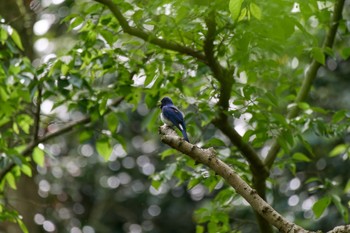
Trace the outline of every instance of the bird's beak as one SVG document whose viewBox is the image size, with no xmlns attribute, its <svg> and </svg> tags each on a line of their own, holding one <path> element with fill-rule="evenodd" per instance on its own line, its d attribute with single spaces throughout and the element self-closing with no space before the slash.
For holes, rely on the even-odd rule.
<svg viewBox="0 0 350 233">
<path fill-rule="evenodd" d="M 158 101 L 157 106 L 157 107 L 161 108 L 161 101 Z"/>
</svg>

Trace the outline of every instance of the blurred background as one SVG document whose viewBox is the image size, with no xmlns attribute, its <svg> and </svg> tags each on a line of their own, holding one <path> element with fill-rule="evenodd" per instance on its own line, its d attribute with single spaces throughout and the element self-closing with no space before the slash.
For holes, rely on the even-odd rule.
<svg viewBox="0 0 350 233">
<path fill-rule="evenodd" d="M 3 195 L 8 203 L 21 214 L 29 232 L 64 232 L 75 233 L 128 232 L 132 233 L 153 232 L 191 233 L 196 231 L 196 216 L 201 215 L 200 209 L 204 207 L 214 214 L 222 208 L 229 212 L 229 218 L 233 219 L 235 232 L 257 232 L 257 227 L 253 213 L 246 202 L 225 185 L 223 181 L 217 178 L 211 192 L 199 182 L 188 191 L 188 183 L 179 184 L 177 179 L 171 178 L 177 166 L 187 165 L 191 162 L 182 155 L 168 156 L 161 153 L 169 148 L 161 143 L 157 134 L 157 126 L 162 124 L 159 119 L 155 120 L 158 124 L 147 128 L 147 122 L 158 117 L 159 108 L 149 109 L 147 103 L 141 102 L 134 107 L 123 101 L 111 122 L 115 122 L 115 132 L 124 139 L 114 143 L 111 155 L 107 162 L 95 151 L 98 135 L 105 134 L 103 121 L 97 121 L 60 136 L 45 144 L 45 167 L 37 166 L 32 178 L 23 175 L 17 183 L 17 190 L 7 188 Z M 350 164 L 347 152 L 336 158 L 326 155 L 335 145 L 348 143 L 350 139 L 348 134 L 335 135 L 324 137 L 324 131 L 317 134 L 311 133 L 306 137 L 317 155 L 313 163 L 298 164 L 298 168 L 284 169 L 288 161 L 281 159 L 271 175 L 276 180 L 269 183 L 272 192 L 268 196 L 268 201 L 273 201 L 274 207 L 289 219 L 311 229 L 327 229 L 343 221 L 335 205 L 326 210 L 327 218 L 315 219 L 311 209 L 317 199 L 317 190 L 324 185 L 345 187 L 344 200 L 348 202 L 350 198 L 349 169 Z M 77 28 L 67 32 L 67 24 L 61 22 L 67 15 L 79 13 L 74 0 L 8 1 L 1 0 L 0 5 L 0 15 L 19 32 L 27 56 L 35 66 L 39 66 L 58 56 L 65 54 L 77 44 Z M 309 98 L 309 103 L 331 111 L 350 108 L 350 60 L 328 58 L 325 67 L 320 69 L 312 94 Z M 60 127 L 69 120 L 79 119 L 83 114 L 64 107 L 52 109 L 56 102 L 47 100 L 42 103 L 41 110 L 47 127 L 43 131 L 51 132 Z M 21 232 L 16 223 L 0 222 L 0 232 L 7 233 Z M 152 177 L 157 179 L 161 170 L 170 173 L 167 182 L 162 182 L 157 190 L 152 186 Z M 209 138 L 213 135 L 226 141 L 222 134 L 209 125 L 202 133 L 204 138 Z M 216 206 L 212 201 L 219 192 L 223 201 L 228 199 L 232 206 Z M 187 172 L 195 172 L 203 180 L 211 172 L 201 167 Z M 340 48 L 349 46 L 349 34 L 344 40 L 338 41 L 336 46 Z M 185 113 L 197 110 L 190 104 L 183 109 Z M 196 121 L 195 115 L 186 116 L 186 121 Z M 241 120 L 236 120 L 236 127 L 245 127 Z M 304 183 L 311 177 L 316 176 L 320 179 Z M 333 193 L 341 193 L 344 191 L 334 189 Z"/>
</svg>

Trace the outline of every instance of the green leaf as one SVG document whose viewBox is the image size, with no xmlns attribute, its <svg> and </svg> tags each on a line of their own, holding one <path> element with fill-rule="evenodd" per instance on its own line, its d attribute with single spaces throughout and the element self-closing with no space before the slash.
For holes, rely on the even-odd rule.
<svg viewBox="0 0 350 233">
<path fill-rule="evenodd" d="M 153 179 L 152 182 L 152 184 L 151 184 L 153 188 L 156 188 L 154 189 L 158 190 L 162 183 L 160 180 L 157 180 Z"/>
<path fill-rule="evenodd" d="M 347 60 L 350 56 L 350 47 L 345 47 L 347 48 L 343 48 L 340 53 L 342 58 L 345 60 Z"/>
<path fill-rule="evenodd" d="M 20 114 L 22 115 L 17 116 L 17 121 L 20 128 L 27 134 L 29 134 L 30 128 L 32 126 L 33 122 L 33 118 L 31 116 L 24 114 Z"/>
<path fill-rule="evenodd" d="M 217 233 L 218 231 L 218 227 L 216 223 L 214 222 L 209 222 L 208 225 L 208 233 Z"/>
<path fill-rule="evenodd" d="M 225 146 L 227 145 L 221 140 L 217 138 L 212 138 L 210 139 L 205 143 L 205 147 L 214 147 L 212 146 L 216 147 Z"/>
<path fill-rule="evenodd" d="M 204 227 L 200 225 L 197 225 L 196 228 L 196 233 L 204 233 Z"/>
<path fill-rule="evenodd" d="M 19 48 L 23 51 L 24 50 L 20 37 L 18 33 L 15 29 L 12 28 L 13 32 L 12 30 L 11 37 L 17 46 Z"/>
<path fill-rule="evenodd" d="M 196 178 L 194 178 L 190 180 L 187 186 L 187 189 L 191 189 L 195 186 L 200 183 L 200 179 Z"/>
<path fill-rule="evenodd" d="M 25 164 L 24 163 L 21 167 L 21 171 L 29 177 L 32 177 L 32 169 L 30 168 L 31 167 Z"/>
<path fill-rule="evenodd" d="M 6 180 L 9 185 L 12 189 L 16 189 L 16 184 L 14 175 L 10 172 L 8 174 L 7 172 L 6 179 Z"/>
<path fill-rule="evenodd" d="M 346 117 L 347 111 L 345 110 L 339 110 L 341 111 L 337 111 L 332 117 L 332 121 L 333 123 L 337 123 L 341 121 Z"/>
<path fill-rule="evenodd" d="M 292 156 L 294 160 L 299 161 L 305 162 L 309 162 L 311 161 L 305 154 L 298 152 L 296 153 L 292 155 L 294 156 Z"/>
<path fill-rule="evenodd" d="M 253 17 L 257 18 L 255 19 L 261 20 L 261 14 L 262 16 L 261 10 L 259 6 L 253 3 L 251 3 L 250 6 L 250 11 Z"/>
<path fill-rule="evenodd" d="M 178 151 L 174 149 L 170 148 L 171 149 L 167 149 L 163 151 L 160 155 L 161 157 L 161 159 L 163 159 L 167 157 L 175 154 L 179 152 Z"/>
<path fill-rule="evenodd" d="M 307 110 L 310 109 L 310 105 L 308 103 L 302 102 L 300 102 L 297 104 L 299 108 L 303 110 Z"/>
<path fill-rule="evenodd" d="M 107 115 L 106 119 L 108 127 L 108 128 L 112 133 L 115 132 L 119 124 L 119 121 L 117 116 L 116 115 L 116 114 L 111 113 Z"/>
<path fill-rule="evenodd" d="M 29 232 L 26 226 L 22 220 L 18 218 L 17 220 L 17 224 L 18 224 L 23 233 L 29 233 Z"/>
<path fill-rule="evenodd" d="M 4 27 L 0 27 L 0 41 L 3 45 L 4 43 L 7 39 L 8 38 L 8 34 Z"/>
<path fill-rule="evenodd" d="M 332 150 L 329 154 L 330 157 L 334 157 L 341 154 L 345 153 L 348 149 L 349 146 L 346 144 L 340 144 L 338 145 L 332 149 Z"/>
<path fill-rule="evenodd" d="M 241 7 L 243 2 L 243 0 L 230 0 L 229 5 L 229 10 L 231 14 L 232 19 L 235 21 L 236 21 L 239 16 L 241 11 Z"/>
<path fill-rule="evenodd" d="M 81 143 L 86 141 L 90 139 L 91 139 L 92 135 L 92 132 L 88 130 L 84 130 L 80 132 L 79 136 L 79 140 Z"/>
<path fill-rule="evenodd" d="M 62 63 L 61 67 L 61 71 L 62 75 L 66 76 L 69 70 L 69 66 L 64 63 Z"/>
<path fill-rule="evenodd" d="M 12 127 L 14 132 L 17 134 L 19 134 L 19 129 L 17 124 L 15 123 L 17 122 L 13 122 L 13 127 Z"/>
<path fill-rule="evenodd" d="M 109 141 L 107 137 L 106 137 L 99 139 L 96 143 L 96 148 L 97 152 L 105 159 L 106 162 L 108 160 L 112 152 L 113 148 L 111 146 Z"/>
<path fill-rule="evenodd" d="M 349 213 L 347 207 L 342 204 L 341 201 L 340 197 L 337 195 L 333 194 L 332 197 L 332 201 L 335 205 L 339 212 L 343 218 L 346 224 L 347 223 L 349 222 Z"/>
<path fill-rule="evenodd" d="M 83 21 L 84 21 L 82 17 L 78 16 L 74 18 L 71 22 L 69 29 L 71 30 L 83 23 Z"/>
<path fill-rule="evenodd" d="M 36 147 L 33 151 L 33 159 L 36 164 L 42 167 L 44 166 L 44 160 L 45 158 L 44 151 L 38 147 Z"/>
<path fill-rule="evenodd" d="M 242 20 L 247 16 L 248 12 L 247 8 L 244 8 L 242 9 L 237 21 L 241 21 Z"/>
<path fill-rule="evenodd" d="M 350 181 L 349 179 L 344 189 L 344 193 L 349 193 L 350 191 Z"/>
<path fill-rule="evenodd" d="M 314 213 L 316 218 L 320 218 L 323 213 L 327 207 L 328 207 L 331 202 L 331 198 L 329 196 L 325 196 L 327 197 L 324 197 L 315 202 L 312 208 L 313 212 Z"/>
<path fill-rule="evenodd" d="M 313 47 L 315 48 L 312 48 L 311 52 L 312 56 L 315 60 L 323 65 L 325 64 L 325 55 L 322 48 L 317 47 Z"/>
<path fill-rule="evenodd" d="M 111 47 L 115 41 L 115 34 L 114 34 L 107 30 L 101 30 L 100 33 L 102 36 L 107 42 Z"/>
</svg>

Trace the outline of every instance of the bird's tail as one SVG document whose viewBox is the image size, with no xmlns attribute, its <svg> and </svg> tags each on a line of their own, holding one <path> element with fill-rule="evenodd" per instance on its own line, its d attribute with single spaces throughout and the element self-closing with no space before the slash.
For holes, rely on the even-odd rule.
<svg viewBox="0 0 350 233">
<path fill-rule="evenodd" d="M 182 131 L 182 133 L 184 137 L 184 138 L 188 143 L 189 141 L 185 127 Z"/>
</svg>

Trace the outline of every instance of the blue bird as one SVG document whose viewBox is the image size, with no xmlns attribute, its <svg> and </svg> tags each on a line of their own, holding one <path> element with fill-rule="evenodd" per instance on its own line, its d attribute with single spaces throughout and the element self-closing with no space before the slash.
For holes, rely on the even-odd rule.
<svg viewBox="0 0 350 233">
<path fill-rule="evenodd" d="M 160 104 L 161 112 L 161 119 L 166 125 L 171 126 L 176 126 L 182 133 L 186 141 L 189 142 L 189 140 L 186 132 L 186 128 L 184 120 L 184 116 L 182 112 L 175 106 L 174 105 L 172 101 L 169 97 L 164 97 L 161 101 L 161 106 Z"/>
</svg>

